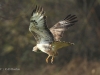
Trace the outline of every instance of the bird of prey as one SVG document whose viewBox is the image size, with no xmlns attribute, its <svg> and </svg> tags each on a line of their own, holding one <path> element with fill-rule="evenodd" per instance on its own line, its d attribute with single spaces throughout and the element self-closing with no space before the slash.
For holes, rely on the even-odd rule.
<svg viewBox="0 0 100 75">
<path fill-rule="evenodd" d="M 61 37 L 62 38 L 64 33 L 68 28 L 72 26 L 77 22 L 76 18 L 78 18 L 74 15 L 69 15 L 62 20 L 57 23 L 49 29 L 47 25 L 46 24 L 46 17 L 44 11 L 42 7 L 36 6 L 36 7 L 33 11 L 31 15 L 30 22 L 29 30 L 33 35 L 36 41 L 36 46 L 33 47 L 33 51 L 37 52 L 37 50 L 39 50 L 49 55 L 48 56 L 46 59 L 47 64 L 48 62 L 49 57 L 53 57 L 51 59 L 51 63 L 53 63 L 53 60 L 55 56 L 57 53 L 58 49 L 72 45 L 74 45 L 74 43 L 66 42 L 61 41 Z"/>
</svg>

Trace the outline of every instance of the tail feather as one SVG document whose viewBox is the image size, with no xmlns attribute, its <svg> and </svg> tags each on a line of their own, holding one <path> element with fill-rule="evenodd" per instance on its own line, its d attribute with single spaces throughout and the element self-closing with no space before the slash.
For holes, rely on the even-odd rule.
<svg viewBox="0 0 100 75">
<path fill-rule="evenodd" d="M 62 41 L 64 42 L 58 41 L 56 41 L 52 43 L 51 46 L 56 50 L 60 49 L 61 48 L 69 46 L 74 45 L 74 43 L 66 42 Z"/>
</svg>

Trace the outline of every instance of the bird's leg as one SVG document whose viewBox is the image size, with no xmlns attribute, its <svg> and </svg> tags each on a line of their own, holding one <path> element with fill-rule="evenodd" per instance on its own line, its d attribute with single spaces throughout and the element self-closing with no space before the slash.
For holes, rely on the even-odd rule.
<svg viewBox="0 0 100 75">
<path fill-rule="evenodd" d="M 49 54 L 47 58 L 46 59 L 47 64 L 48 62 L 48 60 L 50 56 Z"/>
<path fill-rule="evenodd" d="M 51 62 L 53 65 L 53 61 L 54 57 L 52 55 Z"/>
<path fill-rule="evenodd" d="M 55 54 L 56 57 L 58 54 L 58 50 Z"/>
</svg>

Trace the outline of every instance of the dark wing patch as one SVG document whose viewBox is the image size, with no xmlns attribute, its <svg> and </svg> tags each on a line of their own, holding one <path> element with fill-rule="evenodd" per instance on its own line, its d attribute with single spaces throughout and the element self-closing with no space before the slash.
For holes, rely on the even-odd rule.
<svg viewBox="0 0 100 75">
<path fill-rule="evenodd" d="M 74 25 L 75 25 L 75 24 L 78 20 L 75 19 L 78 18 L 74 15 L 68 15 L 64 20 L 60 21 L 54 25 L 54 26 L 50 28 L 50 30 L 55 38 L 56 41 L 60 41 L 60 40 L 63 36 L 64 31 L 65 31 L 70 27 Z"/>
</svg>

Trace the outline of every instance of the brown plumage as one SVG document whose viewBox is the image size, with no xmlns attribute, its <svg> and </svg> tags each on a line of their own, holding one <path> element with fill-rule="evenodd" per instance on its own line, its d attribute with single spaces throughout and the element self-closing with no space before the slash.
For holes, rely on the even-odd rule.
<svg viewBox="0 0 100 75">
<path fill-rule="evenodd" d="M 76 24 L 74 23 L 77 22 L 76 18 L 78 18 L 74 15 L 68 15 L 64 20 L 60 21 L 54 25 L 54 26 L 50 28 L 50 30 L 55 38 L 56 41 L 60 41 L 63 36 L 64 32 L 70 27 Z"/>
<path fill-rule="evenodd" d="M 46 17 L 44 11 L 42 7 L 37 7 L 36 5 L 36 7 L 33 11 L 31 15 L 32 17 L 30 19 L 30 23 L 29 30 L 33 35 L 37 43 L 36 42 L 36 46 L 33 47 L 33 51 L 37 52 L 35 51 L 40 50 L 45 53 L 49 55 L 48 56 L 46 60 L 47 63 L 50 56 L 52 56 L 51 63 L 53 63 L 53 59 L 55 56 L 57 52 L 57 50 L 63 47 L 70 46 L 70 45 L 74 45 L 74 43 L 66 42 L 61 41 L 61 37 L 62 38 L 64 33 L 68 28 L 72 26 L 77 22 L 76 18 L 78 18 L 74 15 L 68 15 L 64 20 L 60 21 L 54 25 L 54 26 L 50 28 L 50 31 L 48 28 L 46 24 Z"/>
</svg>

